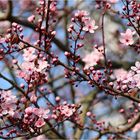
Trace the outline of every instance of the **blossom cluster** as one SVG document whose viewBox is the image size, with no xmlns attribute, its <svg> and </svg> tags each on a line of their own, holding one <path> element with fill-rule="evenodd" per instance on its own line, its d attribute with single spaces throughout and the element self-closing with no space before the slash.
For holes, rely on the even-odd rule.
<svg viewBox="0 0 140 140">
<path fill-rule="evenodd" d="M 128 72 L 122 69 L 118 70 L 116 70 L 114 74 L 115 74 L 117 82 L 115 86 L 116 88 L 122 90 L 123 92 L 127 92 L 127 90 L 129 95 L 129 92 L 133 92 L 132 91 L 132 89 L 135 93 L 136 91 L 135 95 L 138 91 L 139 88 L 140 90 L 140 83 L 139 81 L 140 75 L 139 71 L 140 67 L 140 62 L 137 61 L 135 64 L 135 66 L 132 66 L 130 71 L 128 71 Z M 133 93 L 130 93 L 131 94 Z"/>
<path fill-rule="evenodd" d="M 73 23 L 77 22 L 81 24 L 82 28 L 82 30 L 90 33 L 94 33 L 94 32 L 98 27 L 99 26 L 95 25 L 95 20 L 90 18 L 89 15 L 90 14 L 86 11 L 80 10 L 76 12 L 74 16 L 71 20 Z M 68 29 L 69 33 L 70 32 L 74 31 L 74 26 L 72 23 Z"/>
<path fill-rule="evenodd" d="M 29 81 L 33 82 L 35 81 L 37 82 L 39 77 L 42 76 L 42 83 L 44 79 L 46 82 L 47 80 L 47 72 L 46 70 L 50 68 L 50 66 L 45 58 L 46 57 L 42 58 L 44 54 L 41 54 L 38 56 L 38 53 L 36 49 L 29 47 L 31 48 L 24 49 L 23 54 L 23 60 L 24 60 L 21 65 L 19 70 L 18 71 L 18 76 L 21 78 L 25 79 L 25 81 Z M 36 58 L 39 57 L 40 57 L 40 59 Z"/>
<path fill-rule="evenodd" d="M 79 112 L 78 110 L 80 106 L 79 106 L 75 104 L 69 104 L 65 102 L 62 104 L 57 105 L 59 106 L 51 106 L 47 108 L 43 107 L 38 107 L 30 106 L 26 107 L 27 100 L 23 101 L 23 99 L 22 98 L 20 103 L 18 99 L 18 98 L 9 91 L 1 91 L 0 94 L 0 101 L 1 105 L 0 112 L 0 116 L 1 118 L 5 118 L 5 116 L 10 116 L 6 118 L 15 124 L 20 122 L 19 127 L 25 131 L 35 133 L 44 126 L 51 120 L 55 120 L 57 124 L 57 122 L 62 122 L 66 120 L 68 120 L 73 121 L 77 123 L 80 121 L 79 118 Z M 8 134 L 7 132 L 7 137 L 9 134 L 9 136 L 13 134 L 14 133 L 18 133 L 18 130 L 11 128 L 11 132 L 10 130 Z M 19 109 L 23 106 L 24 110 Z M 2 124 L 3 128 L 5 124 Z M 7 124 L 7 128 L 9 125 L 10 124 Z M 0 132 L 3 133 L 3 131 Z M 1 135 L 4 136 L 4 135 L 5 134 Z"/>
<path fill-rule="evenodd" d="M 13 116 L 15 111 L 17 110 L 17 104 L 18 98 L 14 95 L 13 94 L 11 91 L 5 91 L 7 92 L 3 91 L 0 91 L 0 105 L 1 103 L 0 111 L 0 115 L 1 117 L 5 115 L 8 115 Z"/>
</svg>

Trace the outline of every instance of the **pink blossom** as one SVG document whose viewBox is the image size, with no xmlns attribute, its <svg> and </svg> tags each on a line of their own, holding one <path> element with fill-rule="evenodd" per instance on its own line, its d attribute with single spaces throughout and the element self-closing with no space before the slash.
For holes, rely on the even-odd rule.
<svg viewBox="0 0 140 140">
<path fill-rule="evenodd" d="M 128 72 L 125 70 L 121 68 L 122 69 L 118 69 L 114 70 L 114 74 L 118 81 L 119 80 L 124 81 L 122 80 L 126 79 Z"/>
<path fill-rule="evenodd" d="M 86 114 L 89 118 L 92 114 L 91 112 L 87 112 Z"/>
<path fill-rule="evenodd" d="M 24 61 L 21 65 L 22 70 L 28 71 L 26 72 L 33 71 L 35 67 L 35 66 L 34 62 L 30 62 Z"/>
<path fill-rule="evenodd" d="M 75 108 L 71 108 L 67 105 L 64 105 L 60 106 L 60 109 L 61 113 L 67 117 L 69 117 L 76 111 Z"/>
<path fill-rule="evenodd" d="M 137 73 L 140 73 L 140 62 L 137 61 L 135 64 L 135 66 L 132 66 L 131 69 Z"/>
<path fill-rule="evenodd" d="M 81 17 L 88 16 L 90 14 L 86 11 L 82 10 L 78 10 L 75 14 L 75 17 Z"/>
<path fill-rule="evenodd" d="M 28 17 L 28 19 L 26 19 L 30 22 L 33 22 L 35 20 L 35 16 L 34 15 L 30 15 L 32 16 Z"/>
<path fill-rule="evenodd" d="M 108 0 L 112 3 L 117 3 L 119 1 L 117 0 Z"/>
<path fill-rule="evenodd" d="M 35 126 L 40 127 L 42 127 L 43 126 L 45 122 L 44 123 L 44 119 L 48 119 L 48 113 L 51 111 L 48 109 L 40 108 L 32 107 L 28 107 L 25 109 L 24 122 L 27 123 L 27 118 L 29 120 L 33 118 L 36 118 L 36 116 L 40 118 L 37 120 L 39 121 L 35 122 Z"/>
<path fill-rule="evenodd" d="M 36 71 L 40 72 L 44 70 L 45 69 L 46 69 L 50 66 L 47 61 L 38 60 L 38 68 L 37 66 Z"/>
<path fill-rule="evenodd" d="M 18 77 L 22 78 L 28 81 L 30 79 L 29 75 L 30 74 L 25 71 L 19 70 L 17 72 Z"/>
<path fill-rule="evenodd" d="M 139 88 L 140 90 L 140 79 L 139 81 L 140 77 L 140 75 L 139 70 L 137 74 L 137 72 L 138 71 L 134 72 L 136 69 L 137 71 L 138 65 L 140 63 L 136 63 L 137 67 L 134 67 L 134 66 L 130 68 L 134 70 L 132 71 L 131 69 L 127 74 L 124 70 L 122 71 L 123 70 L 119 71 L 121 70 L 115 70 L 118 72 L 116 74 L 117 80 L 121 80 L 123 84 L 128 84 L 128 87 L 132 89 L 135 88 Z"/>
<path fill-rule="evenodd" d="M 57 10 L 56 4 L 55 1 L 52 1 L 51 6 L 50 4 L 50 8 L 51 12 L 56 12 Z"/>
<path fill-rule="evenodd" d="M 30 47 L 26 49 L 24 49 L 23 57 L 25 61 L 32 61 L 38 56 L 34 53 L 36 53 L 36 49 Z"/>
<path fill-rule="evenodd" d="M 91 22 L 90 19 L 91 21 L 90 17 L 84 17 L 83 16 L 82 21 L 85 25 L 90 22 Z"/>
<path fill-rule="evenodd" d="M 34 94 L 32 94 L 30 98 L 31 103 L 32 102 L 36 102 L 37 100 L 37 96 Z"/>
<path fill-rule="evenodd" d="M 5 38 L 0 38 L 0 43 L 4 43 L 5 42 Z"/>
<path fill-rule="evenodd" d="M 140 89 L 140 74 L 135 74 L 132 79 L 131 82 L 135 83 L 135 86 Z"/>
<path fill-rule="evenodd" d="M 40 118 L 36 121 L 35 126 L 39 128 L 45 125 L 45 123 L 44 119 Z"/>
<path fill-rule="evenodd" d="M 25 113 L 28 114 L 32 113 L 33 111 L 33 107 L 28 107 L 25 109 Z"/>
<path fill-rule="evenodd" d="M 11 91 L 5 91 L 0 93 L 2 98 L 4 98 L 6 102 L 10 104 L 11 103 L 16 103 L 17 101 L 17 97 L 14 95 L 13 95 Z"/>
<path fill-rule="evenodd" d="M 91 33 L 95 33 L 93 32 L 99 27 L 95 25 L 95 20 L 91 20 L 93 21 L 86 22 L 84 27 L 83 28 L 84 31 L 87 31 Z"/>
<path fill-rule="evenodd" d="M 1 93 L 0 91 L 0 96 L 3 100 L 3 102 L 1 104 L 1 108 L 0 115 L 4 115 L 9 114 L 11 116 L 15 115 L 14 114 L 14 110 L 15 111 L 17 107 L 16 102 L 17 104 L 17 99 L 15 95 L 13 95 L 11 91 L 2 91 Z"/>
<path fill-rule="evenodd" d="M 13 116 L 15 111 L 17 107 L 17 105 L 12 103 L 5 103 L 7 102 L 1 104 L 2 111 L 3 109 L 2 113 L 3 115 L 10 114 L 8 115 Z"/>
<path fill-rule="evenodd" d="M 34 114 L 41 118 L 48 118 L 48 113 L 51 111 L 49 109 L 39 108 L 34 108 L 33 111 Z"/>
<path fill-rule="evenodd" d="M 135 33 L 134 31 L 131 31 L 131 29 L 127 29 L 125 33 L 121 33 L 121 35 L 120 42 L 126 45 L 132 45 L 134 43 L 133 36 Z"/>
<path fill-rule="evenodd" d="M 95 50 L 90 53 L 86 54 L 84 58 L 82 59 L 85 63 L 85 67 L 83 68 L 87 69 L 92 66 L 97 65 L 97 63 L 98 61 L 103 59 L 104 58 L 102 53 L 95 49 Z"/>
<path fill-rule="evenodd" d="M 136 132 L 140 130 L 140 123 L 137 123 L 132 130 L 134 132 Z"/>
</svg>

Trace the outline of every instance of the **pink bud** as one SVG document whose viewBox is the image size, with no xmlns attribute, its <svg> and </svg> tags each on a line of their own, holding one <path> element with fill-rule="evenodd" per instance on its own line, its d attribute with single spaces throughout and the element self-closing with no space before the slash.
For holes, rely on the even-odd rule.
<svg viewBox="0 0 140 140">
<path fill-rule="evenodd" d="M 12 62 L 13 64 L 17 64 L 17 60 L 15 59 L 13 59 Z"/>
<path fill-rule="evenodd" d="M 58 102 L 60 101 L 60 97 L 58 96 L 54 99 Z"/>
<path fill-rule="evenodd" d="M 122 113 L 124 112 L 124 109 L 120 109 L 119 112 Z"/>
<path fill-rule="evenodd" d="M 91 112 L 87 112 L 86 114 L 89 118 L 92 114 Z"/>
<path fill-rule="evenodd" d="M 20 85 L 21 88 L 24 88 L 25 86 L 22 82 Z"/>
<path fill-rule="evenodd" d="M 69 56 L 70 54 L 70 53 L 66 51 L 64 54 L 66 55 L 64 56 Z"/>
<path fill-rule="evenodd" d="M 131 123 L 133 121 L 130 119 L 128 119 L 128 123 Z"/>
<path fill-rule="evenodd" d="M 17 27 L 18 24 L 14 22 L 12 24 L 13 27 Z"/>
<path fill-rule="evenodd" d="M 30 98 L 31 103 L 32 102 L 36 102 L 37 101 L 37 97 L 34 93 Z"/>
<path fill-rule="evenodd" d="M 123 85 L 122 88 L 123 90 L 127 89 L 127 85 Z"/>
<path fill-rule="evenodd" d="M 56 31 L 52 31 L 51 34 L 51 35 L 55 36 L 56 35 Z"/>
<path fill-rule="evenodd" d="M 33 22 L 35 20 L 35 16 L 34 15 L 30 15 L 32 16 L 28 17 L 28 19 L 26 19 L 30 22 Z"/>
</svg>

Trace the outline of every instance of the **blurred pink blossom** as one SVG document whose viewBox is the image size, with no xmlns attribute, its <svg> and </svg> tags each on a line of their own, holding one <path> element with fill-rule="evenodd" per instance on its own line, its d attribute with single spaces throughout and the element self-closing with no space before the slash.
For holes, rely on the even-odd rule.
<svg viewBox="0 0 140 140">
<path fill-rule="evenodd" d="M 31 48 L 24 49 L 23 57 L 25 61 L 31 61 L 33 60 L 38 56 L 35 54 L 36 50 L 35 49 L 30 47 Z"/>
<path fill-rule="evenodd" d="M 81 17 L 88 16 L 90 14 L 86 11 L 82 10 L 78 10 L 75 14 L 75 17 Z"/>
<path fill-rule="evenodd" d="M 136 132 L 140 130 L 140 123 L 137 123 L 132 130 L 134 132 Z"/>
<path fill-rule="evenodd" d="M 13 116 L 15 111 L 17 107 L 16 102 L 17 104 L 17 97 L 14 95 L 13 95 L 11 91 L 1 91 L 0 94 L 1 99 L 3 99 L 3 102 L 1 103 L 0 116 L 8 114 L 11 116 Z"/>
<path fill-rule="evenodd" d="M 111 3 L 115 3 L 119 1 L 117 0 L 109 0 Z"/>
<path fill-rule="evenodd" d="M 140 73 L 140 62 L 136 61 L 135 66 L 132 66 L 131 69 L 137 73 Z"/>
<path fill-rule="evenodd" d="M 37 72 L 41 72 L 42 71 L 50 66 L 47 61 L 39 60 L 38 61 L 38 67 L 36 69 Z"/>
<path fill-rule="evenodd" d="M 32 16 L 28 17 L 28 19 L 26 19 L 30 22 L 33 22 L 35 20 L 35 16 L 34 15 L 30 15 Z"/>
<path fill-rule="evenodd" d="M 114 70 L 114 74 L 117 79 L 117 80 L 121 80 L 121 81 L 125 79 L 127 76 L 128 72 L 125 70 L 121 68 L 122 69 L 118 69 Z"/>
<path fill-rule="evenodd" d="M 26 9 L 30 10 L 34 10 L 36 6 L 36 4 L 34 0 L 22 0 L 19 2 L 21 10 L 28 10 Z"/>
<path fill-rule="evenodd" d="M 66 116 L 69 117 L 76 111 L 74 107 L 73 109 L 71 108 L 70 108 L 66 105 L 62 106 L 60 106 L 61 113 Z"/>
<path fill-rule="evenodd" d="M 85 63 L 85 67 L 83 68 L 87 69 L 92 66 L 97 65 L 97 63 L 98 61 L 103 59 L 104 58 L 102 53 L 95 49 L 95 50 L 90 53 L 86 54 L 84 58 L 82 59 Z"/>
</svg>

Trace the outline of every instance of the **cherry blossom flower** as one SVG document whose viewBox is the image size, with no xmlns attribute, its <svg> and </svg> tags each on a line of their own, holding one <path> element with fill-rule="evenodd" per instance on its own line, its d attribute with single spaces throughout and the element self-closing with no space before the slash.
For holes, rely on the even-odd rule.
<svg viewBox="0 0 140 140">
<path fill-rule="evenodd" d="M 48 113 L 51 111 L 49 109 L 39 108 L 34 108 L 33 111 L 34 114 L 41 118 L 48 118 Z"/>
<path fill-rule="evenodd" d="M 57 117 L 62 119 L 63 117 L 63 119 L 66 118 L 70 117 L 74 115 L 76 115 L 77 109 L 78 109 L 76 105 L 72 104 L 72 105 L 65 103 L 67 104 L 57 106 L 55 109 L 56 110 L 58 110 L 58 113 L 52 115 L 57 118 Z"/>
<path fill-rule="evenodd" d="M 29 114 L 33 112 L 33 107 L 30 107 L 30 106 L 26 108 L 25 111 L 26 114 Z"/>
<path fill-rule="evenodd" d="M 0 38 L 0 44 L 4 43 L 5 42 L 5 38 Z"/>
<path fill-rule="evenodd" d="M 118 81 L 121 81 L 123 85 L 123 87 L 126 86 L 126 83 L 130 89 L 136 88 L 140 89 L 140 79 L 139 81 L 140 77 L 140 62 L 137 61 L 135 64 L 135 66 L 132 66 L 130 71 L 128 72 L 123 69 L 114 70 L 114 74 Z"/>
<path fill-rule="evenodd" d="M 75 14 L 75 17 L 74 18 L 78 21 L 82 22 L 84 25 L 86 21 L 88 23 L 90 21 L 90 17 L 88 17 L 89 13 L 86 11 L 82 10 L 78 10 Z"/>
<path fill-rule="evenodd" d="M 30 15 L 32 16 L 28 17 L 28 19 L 26 19 L 30 22 L 33 22 L 35 20 L 35 16 L 34 15 Z"/>
<path fill-rule="evenodd" d="M 3 115 L 10 114 L 8 115 L 13 116 L 16 109 L 17 109 L 17 105 L 12 103 L 5 103 L 7 102 L 1 104 L 2 112 Z"/>
<path fill-rule="evenodd" d="M 33 61 L 37 56 L 36 54 L 35 56 L 36 50 L 36 49 L 30 47 L 26 49 L 24 49 L 23 57 L 25 61 Z"/>
<path fill-rule="evenodd" d="M 35 64 L 33 62 L 29 62 L 25 61 L 21 64 L 22 71 L 24 72 L 28 72 L 29 73 L 33 72 L 35 68 Z"/>
<path fill-rule="evenodd" d="M 16 103 L 17 101 L 17 97 L 14 95 L 13 95 L 11 91 L 4 91 L 0 93 L 2 98 L 4 98 L 7 103 Z"/>
<path fill-rule="evenodd" d="M 75 113 L 75 109 L 71 109 L 66 105 L 62 106 L 61 107 L 61 113 L 68 117 L 70 117 L 73 113 L 74 111 Z"/>
<path fill-rule="evenodd" d="M 41 117 L 45 118 L 46 116 L 50 111 L 49 109 L 40 108 L 32 107 L 28 107 L 25 109 L 25 113 L 28 114 L 32 113 L 36 115 L 41 118 Z"/>
<path fill-rule="evenodd" d="M 140 75 L 140 62 L 136 61 L 135 66 L 132 66 L 131 69 L 137 73 L 139 73 Z"/>
<path fill-rule="evenodd" d="M 24 123 L 26 123 L 34 121 L 36 127 L 40 128 L 41 127 L 45 125 L 45 123 L 44 119 L 48 119 L 48 117 L 49 119 L 48 114 L 50 111 L 49 109 L 41 108 L 32 107 L 28 107 L 25 109 L 24 120 L 23 118 Z M 38 119 L 36 122 L 37 117 Z"/>
<path fill-rule="evenodd" d="M 44 119 L 40 118 L 36 121 L 35 126 L 39 128 L 45 125 L 45 123 Z"/>
<path fill-rule="evenodd" d="M 17 107 L 16 102 L 17 104 L 17 97 L 14 95 L 13 95 L 11 91 L 1 91 L 0 93 L 0 97 L 2 100 L 2 102 L 0 102 L 1 105 L 0 116 L 8 114 L 11 116 L 13 116 L 15 111 Z"/>
<path fill-rule="evenodd" d="M 90 14 L 86 11 L 82 10 L 78 10 L 75 14 L 75 17 L 81 17 L 88 16 Z"/>
<path fill-rule="evenodd" d="M 136 132 L 140 130 L 140 123 L 137 123 L 132 130 L 134 132 Z"/>
<path fill-rule="evenodd" d="M 92 66 L 97 65 L 97 63 L 98 61 L 103 59 L 104 58 L 102 53 L 95 49 L 95 50 L 90 53 L 86 54 L 84 58 L 82 59 L 85 63 L 85 67 L 83 68 L 87 69 Z"/>
<path fill-rule="evenodd" d="M 51 13 L 52 12 L 56 13 L 55 12 L 57 11 L 56 2 L 54 1 L 53 0 L 50 6 Z"/>
<path fill-rule="evenodd" d="M 84 28 L 83 26 L 83 31 L 87 31 L 91 33 L 95 33 L 93 32 L 99 27 L 95 25 L 95 20 L 91 20 L 93 21 L 86 22 Z"/>
<path fill-rule="evenodd" d="M 18 77 L 22 78 L 28 81 L 30 79 L 29 75 L 26 71 L 18 70 L 17 73 Z"/>
<path fill-rule="evenodd" d="M 30 98 L 31 103 L 32 102 L 36 102 L 37 100 L 37 96 L 34 94 L 32 94 Z"/>
<path fill-rule="evenodd" d="M 135 74 L 131 80 L 132 83 L 135 83 L 135 86 L 140 89 L 140 74 Z"/>
<path fill-rule="evenodd" d="M 125 45 L 132 45 L 134 43 L 133 36 L 135 33 L 134 31 L 131 31 L 131 29 L 127 29 L 125 33 L 121 33 L 121 35 L 120 42 Z"/>
<path fill-rule="evenodd" d="M 40 60 L 38 60 L 38 68 L 37 66 L 36 71 L 41 72 L 45 69 L 46 69 L 50 66 L 47 61 L 42 60 L 44 61 Z"/>
<path fill-rule="evenodd" d="M 112 3 L 117 3 L 119 1 L 117 0 L 108 0 Z"/>
<path fill-rule="evenodd" d="M 118 80 L 119 80 L 123 81 L 127 76 L 128 72 L 125 70 L 121 68 L 122 69 L 118 69 L 114 70 L 114 74 L 117 79 Z"/>
</svg>

